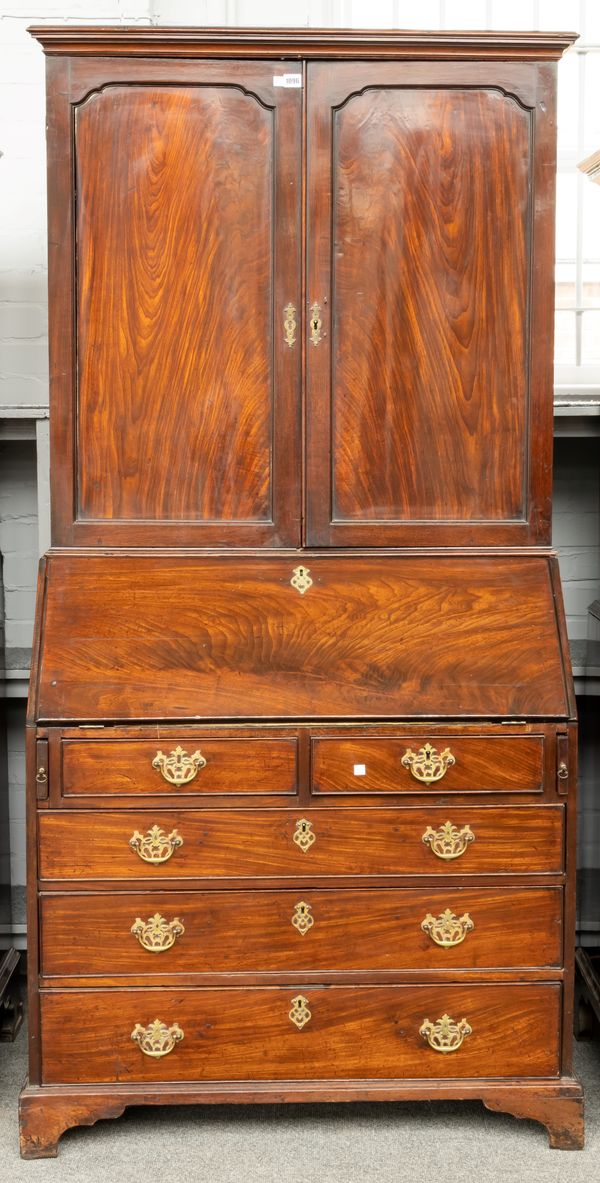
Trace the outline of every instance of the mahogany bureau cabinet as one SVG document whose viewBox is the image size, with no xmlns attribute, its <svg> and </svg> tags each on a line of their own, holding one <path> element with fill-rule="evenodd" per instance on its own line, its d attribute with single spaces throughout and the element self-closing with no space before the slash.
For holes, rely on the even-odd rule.
<svg viewBox="0 0 600 1183">
<path fill-rule="evenodd" d="M 569 34 L 207 30 L 48 27 L 32 30 L 47 54 L 53 542 L 40 574 L 28 737 L 30 1071 L 20 1102 L 23 1155 L 54 1156 L 61 1132 L 139 1104 L 480 1098 L 488 1107 L 545 1123 L 554 1147 L 582 1146 L 582 1093 L 571 1066 L 574 911 L 575 709 L 556 559 L 550 548 L 555 61 L 574 38 Z"/>
</svg>

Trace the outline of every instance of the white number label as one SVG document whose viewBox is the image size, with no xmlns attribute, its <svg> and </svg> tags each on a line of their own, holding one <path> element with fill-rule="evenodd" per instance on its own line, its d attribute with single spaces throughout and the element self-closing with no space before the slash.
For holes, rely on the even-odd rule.
<svg viewBox="0 0 600 1183">
<path fill-rule="evenodd" d="M 353 769 L 354 773 L 354 776 L 366 776 L 366 764 L 355 764 Z"/>
<path fill-rule="evenodd" d="M 298 88 L 302 88 L 302 74 L 295 74 L 290 73 L 273 77 L 273 87 Z"/>
</svg>

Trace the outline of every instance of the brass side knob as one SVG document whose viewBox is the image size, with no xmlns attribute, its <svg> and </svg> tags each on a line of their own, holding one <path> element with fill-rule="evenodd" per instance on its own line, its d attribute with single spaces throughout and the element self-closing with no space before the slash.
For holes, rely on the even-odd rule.
<svg viewBox="0 0 600 1183">
<path fill-rule="evenodd" d="M 475 835 L 467 824 L 460 830 L 448 820 L 435 830 L 429 825 L 422 837 L 422 841 L 431 848 L 432 852 L 439 858 L 447 861 L 460 857 L 465 851 L 469 843 L 475 841 Z"/>
<path fill-rule="evenodd" d="M 157 912 L 145 922 L 138 916 L 129 930 L 136 937 L 143 948 L 151 952 L 163 952 L 172 947 L 178 937 L 184 934 L 185 929 L 178 917 L 169 922 Z"/>
<path fill-rule="evenodd" d="M 446 948 L 453 947 L 463 942 L 468 932 L 473 931 L 474 923 L 467 912 L 459 918 L 449 909 L 447 909 L 436 918 L 430 913 L 426 915 L 421 924 L 421 929 L 428 934 L 437 945 Z"/>
<path fill-rule="evenodd" d="M 206 766 L 207 762 L 199 749 L 190 755 L 180 746 L 176 746 L 167 757 L 162 751 L 158 751 L 152 762 L 152 767 L 160 771 L 163 777 L 167 782 L 176 786 L 185 785 L 194 779 L 200 770 Z"/>
<path fill-rule="evenodd" d="M 161 1058 L 171 1052 L 177 1043 L 185 1037 L 183 1031 L 176 1022 L 169 1027 L 158 1018 L 145 1027 L 137 1022 L 131 1034 L 131 1039 L 137 1043 L 143 1053 L 152 1058 Z"/>
<path fill-rule="evenodd" d="M 129 841 L 130 848 L 144 861 L 151 864 L 160 864 L 169 860 L 177 848 L 183 846 L 183 840 L 175 829 L 168 835 L 157 825 L 153 825 L 144 836 L 139 831 L 135 831 Z"/>
<path fill-rule="evenodd" d="M 425 1039 L 433 1050 L 445 1054 L 457 1051 L 461 1046 L 465 1038 L 472 1034 L 472 1028 L 464 1017 L 457 1023 L 446 1013 L 441 1018 L 433 1023 L 426 1018 L 419 1030 L 419 1034 Z"/>
<path fill-rule="evenodd" d="M 448 746 L 440 754 L 431 744 L 427 743 L 415 754 L 409 747 L 401 760 L 402 765 L 409 770 L 415 779 L 427 785 L 434 783 L 443 778 L 449 768 L 455 764 L 456 760 Z"/>
</svg>

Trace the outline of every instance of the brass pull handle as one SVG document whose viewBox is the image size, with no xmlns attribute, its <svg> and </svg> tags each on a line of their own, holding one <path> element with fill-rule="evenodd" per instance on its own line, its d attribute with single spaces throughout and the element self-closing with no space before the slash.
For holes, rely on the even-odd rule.
<svg viewBox="0 0 600 1183">
<path fill-rule="evenodd" d="M 35 780 L 39 784 L 43 784 L 47 783 L 48 778 L 46 769 L 42 766 L 40 766 L 37 771 Z"/>
<path fill-rule="evenodd" d="M 321 309 L 319 304 L 316 302 L 312 304 L 310 311 L 310 338 L 313 345 L 317 346 L 321 340 L 322 319 L 321 318 Z"/>
<path fill-rule="evenodd" d="M 295 831 L 293 837 L 294 842 L 298 845 L 303 852 L 307 852 L 312 845 L 316 841 L 316 836 L 312 829 L 312 822 L 303 818 L 296 821 Z"/>
<path fill-rule="evenodd" d="M 294 1023 L 298 1029 L 302 1029 L 310 1020 L 312 1015 L 308 1005 L 308 1000 L 300 994 L 292 999 L 291 1007 L 288 1018 Z"/>
<path fill-rule="evenodd" d="M 165 756 L 162 751 L 158 751 L 152 762 L 152 767 L 160 771 L 164 779 L 171 784 L 178 786 L 186 784 L 195 778 L 199 770 L 205 767 L 207 762 L 199 750 L 188 756 L 182 746 L 178 746 L 170 752 L 169 756 Z"/>
<path fill-rule="evenodd" d="M 463 1043 L 464 1038 L 472 1034 L 472 1028 L 464 1017 L 457 1023 L 446 1013 L 439 1019 L 433 1023 L 426 1018 L 419 1030 L 419 1034 L 425 1039 L 433 1050 L 445 1054 L 457 1051 Z"/>
<path fill-rule="evenodd" d="M 284 308 L 284 332 L 286 345 L 291 348 L 295 344 L 297 323 L 296 320 L 296 308 L 290 303 Z"/>
<path fill-rule="evenodd" d="M 427 743 L 415 754 L 409 747 L 401 761 L 402 765 L 409 770 L 415 779 L 427 785 L 439 781 L 456 762 L 455 758 L 450 749 L 446 747 L 440 754 L 431 744 Z"/>
<path fill-rule="evenodd" d="M 562 761 L 559 763 L 557 775 L 560 780 L 568 779 L 569 773 L 568 768 L 566 762 Z"/>
<path fill-rule="evenodd" d="M 183 1031 L 176 1022 L 169 1027 L 158 1018 L 145 1027 L 137 1023 L 131 1033 L 131 1039 L 136 1042 L 144 1054 L 153 1058 L 161 1058 L 171 1052 L 177 1043 L 185 1037 Z"/>
<path fill-rule="evenodd" d="M 171 948 L 178 937 L 184 934 L 185 929 L 178 917 L 169 922 L 157 912 L 145 922 L 141 918 L 137 917 L 130 931 L 138 940 L 141 946 L 148 951 L 160 953 Z"/>
<path fill-rule="evenodd" d="M 183 840 L 175 829 L 168 835 L 157 825 L 153 825 L 144 836 L 139 831 L 135 831 L 129 842 L 130 847 L 143 861 L 153 864 L 160 864 L 169 860 L 177 848 L 183 846 Z"/>
<path fill-rule="evenodd" d="M 311 913 L 311 906 L 304 901 L 300 901 L 295 906 L 294 912 L 292 916 L 291 923 L 301 935 L 305 935 L 308 930 L 314 925 L 314 918 Z"/>
<path fill-rule="evenodd" d="M 473 931 L 474 923 L 468 913 L 459 918 L 449 909 L 447 909 L 436 918 L 431 913 L 427 914 L 421 924 L 421 929 L 429 935 L 434 943 L 445 948 L 453 947 L 463 942 L 468 932 Z"/>
<path fill-rule="evenodd" d="M 476 839 L 468 824 L 460 830 L 449 821 L 448 821 L 435 830 L 429 825 L 422 836 L 423 843 L 430 846 L 433 853 L 439 858 L 445 860 L 450 860 L 460 857 L 465 851 L 469 843 Z"/>
</svg>

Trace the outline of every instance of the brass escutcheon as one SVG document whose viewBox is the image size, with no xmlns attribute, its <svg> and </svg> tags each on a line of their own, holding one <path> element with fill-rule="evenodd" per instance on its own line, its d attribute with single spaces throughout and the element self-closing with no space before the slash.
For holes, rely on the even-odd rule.
<svg viewBox="0 0 600 1183">
<path fill-rule="evenodd" d="M 448 747 L 440 753 L 430 744 L 426 743 L 416 754 L 409 748 L 401 760 L 402 765 L 409 770 L 415 779 L 427 785 L 438 782 L 456 762 L 455 758 Z"/>
<path fill-rule="evenodd" d="M 296 339 L 295 335 L 297 326 L 296 319 L 296 308 L 289 302 L 284 311 L 284 323 L 285 343 L 291 348 L 295 343 Z"/>
<path fill-rule="evenodd" d="M 317 346 L 321 340 L 321 331 L 322 327 L 321 310 L 320 305 L 315 301 L 310 308 L 310 338 L 313 345 Z"/>
<path fill-rule="evenodd" d="M 316 836 L 312 829 L 312 822 L 303 818 L 296 821 L 295 831 L 293 837 L 294 842 L 298 845 L 303 852 L 306 852 L 316 840 Z"/>
<path fill-rule="evenodd" d="M 152 762 L 152 767 L 160 771 L 164 779 L 171 784 L 178 786 L 186 784 L 195 778 L 199 770 L 205 767 L 207 762 L 198 749 L 190 757 L 180 745 L 170 752 L 169 756 L 165 756 L 162 751 L 158 751 Z"/>
<path fill-rule="evenodd" d="M 169 1027 L 158 1018 L 145 1027 L 137 1022 L 131 1034 L 131 1039 L 136 1042 L 144 1054 L 153 1058 L 160 1058 L 170 1053 L 178 1042 L 184 1038 L 184 1032 L 176 1022 Z"/>
<path fill-rule="evenodd" d="M 300 901 L 295 906 L 291 922 L 298 932 L 304 935 L 314 924 L 314 918 L 311 913 L 311 906 L 304 901 Z"/>
<path fill-rule="evenodd" d="M 163 952 L 172 947 L 178 937 L 184 934 L 185 929 L 178 917 L 169 922 L 157 912 L 145 922 L 139 916 L 135 921 L 130 931 L 136 937 L 143 948 L 152 952 Z"/>
<path fill-rule="evenodd" d="M 291 585 L 302 595 L 313 585 L 313 581 L 310 576 L 308 567 L 301 565 L 293 569 L 293 575 L 290 581 Z"/>
<path fill-rule="evenodd" d="M 131 848 L 143 861 L 153 864 L 163 863 L 170 859 L 177 848 L 183 846 L 183 840 L 175 829 L 168 835 L 157 825 L 153 825 L 144 836 L 139 831 L 135 831 L 129 842 Z"/>
<path fill-rule="evenodd" d="M 472 1028 L 464 1017 L 457 1024 L 448 1014 L 444 1014 L 440 1019 L 433 1023 L 426 1018 L 419 1030 L 419 1034 L 427 1041 L 432 1049 L 443 1054 L 457 1051 L 463 1043 L 464 1038 L 472 1034 Z"/>
<path fill-rule="evenodd" d="M 421 838 L 424 843 L 430 846 L 433 853 L 439 858 L 445 860 L 452 860 L 462 855 L 467 848 L 468 844 L 475 840 L 475 836 L 469 825 L 465 825 L 460 831 L 448 820 L 435 830 L 429 825 Z"/>
<path fill-rule="evenodd" d="M 312 1017 L 310 1009 L 308 1007 L 308 1000 L 300 994 L 292 999 L 292 1004 L 289 1013 L 289 1019 L 296 1025 L 298 1029 L 302 1029 L 306 1023 L 308 1023 Z"/>
<path fill-rule="evenodd" d="M 421 924 L 421 929 L 428 934 L 437 945 L 447 948 L 459 945 L 465 938 L 468 932 L 473 931 L 474 923 L 468 913 L 459 918 L 448 908 L 436 918 L 431 914 L 427 914 Z"/>
</svg>

